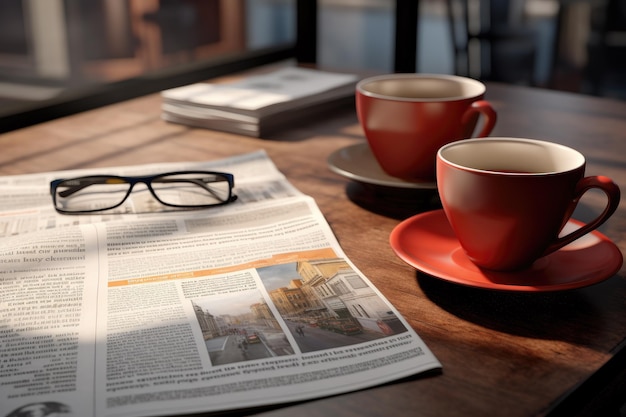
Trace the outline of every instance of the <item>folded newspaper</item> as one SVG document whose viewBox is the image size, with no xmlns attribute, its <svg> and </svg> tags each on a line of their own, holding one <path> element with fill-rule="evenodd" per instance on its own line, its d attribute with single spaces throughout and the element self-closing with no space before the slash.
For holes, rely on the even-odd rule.
<svg viewBox="0 0 626 417">
<path fill-rule="evenodd" d="M 293 187 L 262 150 L 222 160 L 204 163 L 173 163 L 0 177 L 0 416 L 55 415 L 88 417 L 165 415 L 223 411 L 305 400 L 357 390 L 442 367 L 434 355 L 398 312 L 344 254 L 314 200 Z M 58 215 L 52 207 L 48 183 L 53 179 L 92 174 L 142 175 L 166 171 L 196 169 L 230 172 L 235 175 L 238 200 L 230 205 L 197 211 L 160 211 L 147 190 L 135 189 L 123 207 L 97 215 Z"/>
<path fill-rule="evenodd" d="M 221 84 L 217 83 L 198 83 L 162 91 L 162 119 L 171 122 L 258 137 L 295 122 L 311 118 L 318 114 L 327 112 L 338 106 L 354 101 L 354 92 L 357 76 L 353 74 L 336 73 L 296 67 L 287 67 L 268 73 L 249 76 L 237 82 Z"/>
</svg>

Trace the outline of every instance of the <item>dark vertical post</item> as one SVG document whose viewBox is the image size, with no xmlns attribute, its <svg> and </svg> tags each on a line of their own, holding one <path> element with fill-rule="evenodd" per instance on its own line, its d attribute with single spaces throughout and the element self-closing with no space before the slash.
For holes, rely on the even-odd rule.
<svg viewBox="0 0 626 417">
<path fill-rule="evenodd" d="M 416 72 L 417 66 L 417 40 L 419 13 L 419 0 L 396 0 L 395 15 L 395 45 L 394 68 L 394 72 Z"/>
<path fill-rule="evenodd" d="M 417 29 L 419 17 L 419 0 L 396 0 L 396 31 L 394 65 L 394 72 L 416 72 L 417 68 Z"/>
<path fill-rule="evenodd" d="M 315 64 L 317 61 L 317 25 L 318 9 L 317 0 L 297 0 L 296 7 L 296 58 L 298 63 L 304 63 Z"/>
</svg>

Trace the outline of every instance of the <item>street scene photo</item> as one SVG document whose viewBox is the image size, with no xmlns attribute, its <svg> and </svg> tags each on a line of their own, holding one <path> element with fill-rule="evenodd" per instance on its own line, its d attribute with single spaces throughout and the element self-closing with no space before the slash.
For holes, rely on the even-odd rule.
<svg viewBox="0 0 626 417">
<path fill-rule="evenodd" d="M 213 366 L 336 348 L 370 341 L 408 331 L 383 299 L 343 259 L 333 258 L 329 259 L 317 259 L 274 265 L 257 269 L 265 293 L 260 289 L 245 289 L 228 294 L 198 298 L 191 301 Z"/>
<path fill-rule="evenodd" d="M 273 304 L 276 308 L 301 353 L 322 350 L 361 343 L 404 332 L 407 330 L 398 318 L 381 298 L 348 264 L 344 259 L 333 258 L 331 259 L 317 259 L 270 266 L 257 270 Z"/>
<path fill-rule="evenodd" d="M 194 308 L 212 363 L 218 365 L 293 354 L 294 352 L 280 325 L 272 313 L 259 290 L 252 290 L 240 291 L 228 296 L 207 297 L 193 301 Z"/>
</svg>

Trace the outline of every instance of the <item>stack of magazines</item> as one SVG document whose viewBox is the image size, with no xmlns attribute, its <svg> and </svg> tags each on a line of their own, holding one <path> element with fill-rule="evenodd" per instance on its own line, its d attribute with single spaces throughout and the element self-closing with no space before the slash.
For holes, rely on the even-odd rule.
<svg viewBox="0 0 626 417">
<path fill-rule="evenodd" d="M 357 76 L 353 74 L 336 73 L 296 67 L 287 67 L 268 73 L 250 76 L 233 83 L 222 84 L 212 83 L 198 83 L 163 91 L 162 115 L 163 119 L 170 122 L 259 137 L 284 126 L 309 119 L 319 114 L 354 101 L 354 92 Z"/>
</svg>

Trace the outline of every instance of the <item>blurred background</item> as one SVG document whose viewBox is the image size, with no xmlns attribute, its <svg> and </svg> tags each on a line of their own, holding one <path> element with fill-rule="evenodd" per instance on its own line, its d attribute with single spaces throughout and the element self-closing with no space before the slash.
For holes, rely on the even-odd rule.
<svg viewBox="0 0 626 417">
<path fill-rule="evenodd" d="M 60 97 L 69 98 L 107 86 L 122 86 L 144 94 L 159 87 L 157 82 L 146 88 L 146 80 L 155 81 L 186 72 L 211 78 L 211 67 L 233 72 L 238 66 L 224 67 L 225 62 L 235 62 L 294 46 L 298 34 L 297 21 L 316 28 L 314 60 L 323 68 L 350 71 L 394 72 L 396 2 L 391 0 L 317 0 L 317 15 L 297 18 L 297 0 L 1 0 L 0 5 L 0 125 L 4 116 L 26 111 Z M 626 99 L 626 0 L 420 0 L 418 11 L 413 18 L 417 21 L 415 71 L 467 75 L 475 78 Z"/>
</svg>

